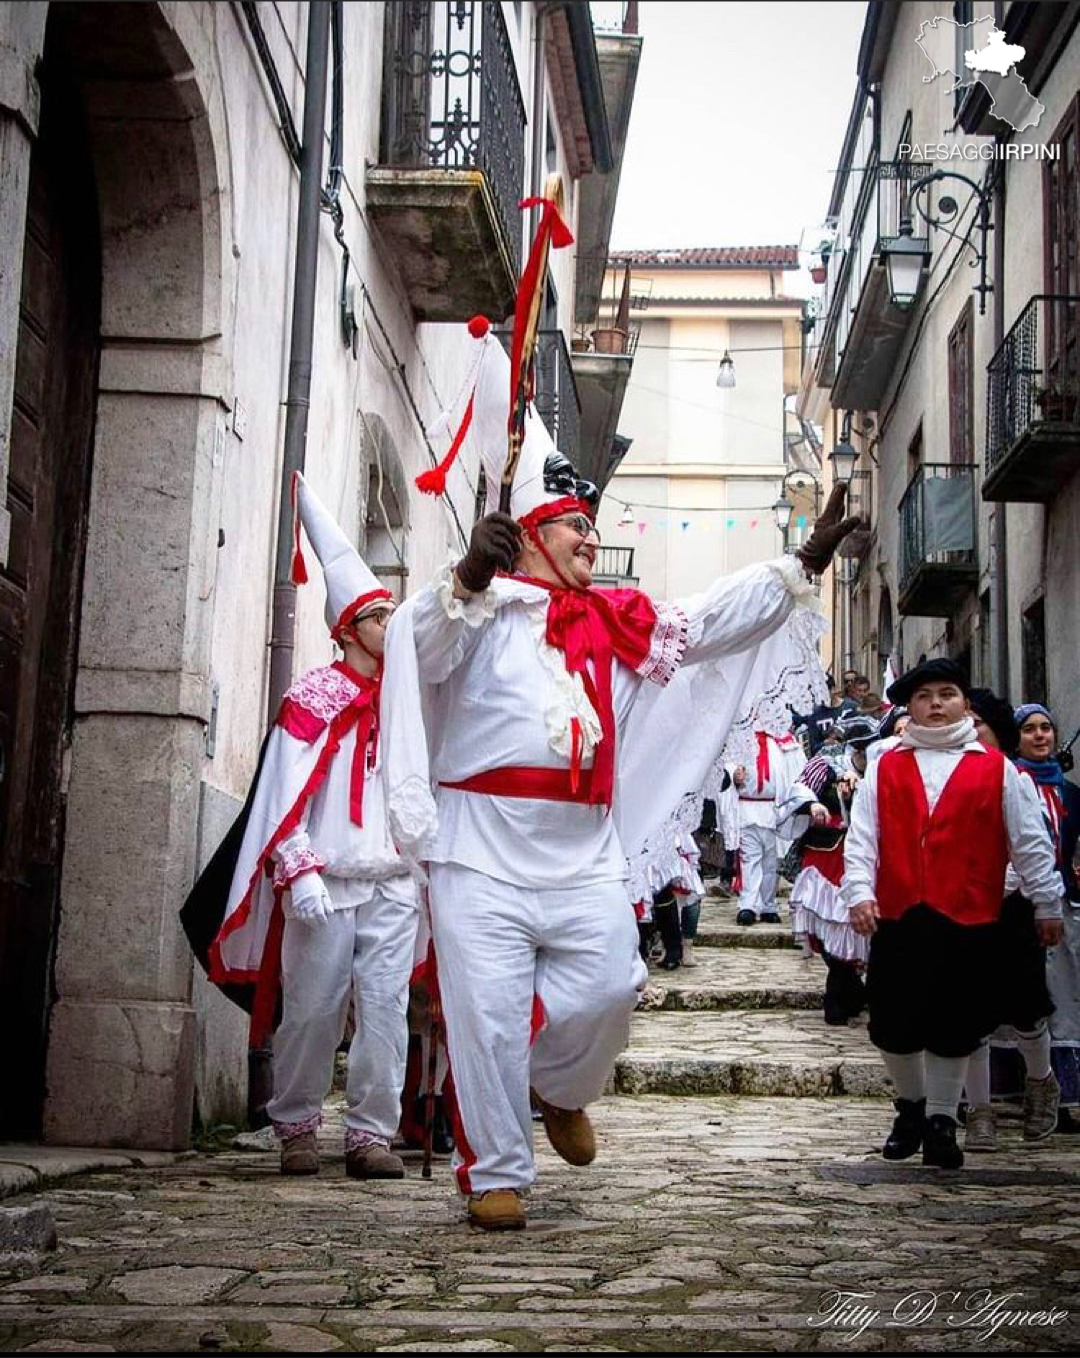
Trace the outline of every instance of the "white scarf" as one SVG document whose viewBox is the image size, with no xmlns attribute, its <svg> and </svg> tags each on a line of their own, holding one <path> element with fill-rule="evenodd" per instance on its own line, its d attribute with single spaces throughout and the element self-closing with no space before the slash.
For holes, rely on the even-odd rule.
<svg viewBox="0 0 1080 1358">
<path fill-rule="evenodd" d="M 929 750 L 941 750 L 962 749 L 976 740 L 976 732 L 973 718 L 969 715 L 956 723 L 939 727 L 929 727 L 918 725 L 913 721 L 909 723 L 900 739 L 901 745 L 906 748 Z"/>
</svg>

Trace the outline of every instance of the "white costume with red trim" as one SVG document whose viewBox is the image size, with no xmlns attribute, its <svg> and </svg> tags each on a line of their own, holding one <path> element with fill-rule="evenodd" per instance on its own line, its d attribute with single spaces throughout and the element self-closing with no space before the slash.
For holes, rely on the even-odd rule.
<svg viewBox="0 0 1080 1358">
<path fill-rule="evenodd" d="M 453 596 L 450 574 L 403 605 L 388 632 L 386 716 L 391 774 L 391 821 L 397 841 L 430 865 L 431 905 L 453 1076 L 460 1110 L 458 1177 L 463 1192 L 525 1187 L 534 1180 L 528 1086 L 557 1107 L 579 1108 L 599 1096 L 628 1034 L 628 1020 L 645 977 L 627 885 L 627 848 L 637 855 L 683 797 L 686 781 L 701 783 L 746 705 L 745 692 L 785 705 L 771 679 L 809 673 L 815 664 L 812 638 L 800 649 L 786 621 L 810 587 L 791 558 L 739 572 L 681 607 L 658 605 L 637 668 L 614 658 L 610 685 L 616 749 L 613 809 L 581 801 L 597 763 L 602 721 L 564 656 L 547 642 L 554 592 L 519 578 L 497 577 L 486 592 L 463 601 Z M 493 790 L 507 770 L 550 775 L 559 796 L 505 795 Z M 417 714 L 405 704 L 411 665 L 433 737 L 429 754 Z M 582 786 L 572 800 L 573 721 L 578 721 Z"/>
<path fill-rule="evenodd" d="M 813 591 L 796 560 L 789 558 L 741 572 L 680 606 L 655 604 L 638 591 L 559 588 L 520 576 L 497 576 L 484 592 L 456 598 L 451 571 L 401 606 L 387 630 L 385 708 L 392 832 L 401 850 L 429 867 L 432 922 L 457 1108 L 457 1177 L 462 1192 L 526 1188 L 534 1179 L 529 1088 L 555 1107 L 578 1110 L 599 1096 L 628 1034 L 629 1017 L 646 978 L 628 888 L 628 851 L 637 860 L 689 789 L 699 787 L 733 731 L 741 741 L 760 723 L 782 731 L 791 722 L 786 705 L 825 692 L 811 626 L 800 627 L 796 602 Z M 510 501 L 512 517 L 531 528 L 556 515 L 593 513 L 585 488 L 530 409 Z M 451 448 L 472 448 L 485 464 L 490 511 L 497 507 L 510 391 L 510 362 L 495 336 L 470 326 L 482 346 L 474 385 Z M 431 479 L 444 482 L 446 465 Z"/>
<path fill-rule="evenodd" d="M 746 779 L 738 794 L 740 828 L 739 837 L 740 869 L 742 887 L 738 904 L 740 910 L 749 909 L 756 917 L 778 911 L 776 898 L 778 863 L 781 845 L 791 841 L 777 827 L 777 803 L 782 802 L 798 779 L 806 760 L 802 747 L 792 735 L 775 736 L 760 731 L 755 733 L 756 747 L 753 762 L 745 765 Z"/>
<path fill-rule="evenodd" d="M 283 1016 L 274 1036 L 274 1096 L 267 1109 L 280 1137 L 288 1138 L 317 1127 L 352 995 L 357 1020 L 348 1060 L 346 1149 L 390 1141 L 398 1125 L 407 1049 L 406 1009 L 419 911 L 417 886 L 389 833 L 383 757 L 379 737 L 381 683 L 339 663 L 307 673 L 288 690 L 265 748 L 223 922 L 209 952 L 209 977 L 217 983 L 254 982 L 253 1045 L 262 1045 L 273 1021 L 280 977 Z M 323 566 L 327 590 L 327 619 L 333 635 L 365 609 L 384 606 L 389 597 L 304 482 L 297 478 L 300 515 Z M 319 911 L 311 909 L 311 894 L 299 895 L 298 883 L 314 881 L 329 896 Z"/>
</svg>

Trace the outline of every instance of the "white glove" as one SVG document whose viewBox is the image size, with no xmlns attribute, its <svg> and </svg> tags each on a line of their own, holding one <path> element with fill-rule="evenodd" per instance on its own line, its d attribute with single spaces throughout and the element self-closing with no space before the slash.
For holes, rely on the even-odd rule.
<svg viewBox="0 0 1080 1358">
<path fill-rule="evenodd" d="M 319 871 L 310 870 L 300 874 L 292 880 L 290 887 L 293 918 L 307 924 L 322 924 L 330 918 L 333 908 L 329 893 Z"/>
</svg>

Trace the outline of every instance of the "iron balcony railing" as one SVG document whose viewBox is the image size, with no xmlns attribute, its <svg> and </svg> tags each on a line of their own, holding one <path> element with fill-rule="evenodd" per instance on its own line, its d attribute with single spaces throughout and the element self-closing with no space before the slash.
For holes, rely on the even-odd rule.
<svg viewBox="0 0 1080 1358">
<path fill-rule="evenodd" d="M 1040 295 L 1032 298 L 1004 339 L 988 365 L 986 470 L 988 477 L 1015 446 L 1018 440 L 1035 424 L 1080 424 L 1080 295 Z"/>
<path fill-rule="evenodd" d="M 968 568 L 976 565 L 975 464 L 938 463 L 921 465 L 900 501 L 900 593 L 904 593 L 922 568 Z"/>
<path fill-rule="evenodd" d="M 911 209 L 911 191 L 914 184 L 934 171 L 934 164 L 902 161 L 884 161 L 850 173 L 845 209 L 846 220 L 841 223 L 841 233 L 829 256 L 825 306 L 835 330 L 836 363 L 843 354 L 868 273 L 880 258 L 883 244 L 900 235 L 901 224 L 908 222 L 913 239 L 927 242 L 928 228 L 926 221 Z"/>
<path fill-rule="evenodd" d="M 573 462 L 576 458 L 580 437 L 580 401 L 569 352 L 563 332 L 557 329 L 540 329 L 537 334 L 534 363 L 535 380 L 533 405 L 559 450 Z M 498 337 L 509 354 L 513 332 L 500 329 Z"/>
<path fill-rule="evenodd" d="M 386 53 L 384 86 L 383 163 L 392 168 L 480 169 L 486 178 L 517 272 L 521 269 L 521 226 L 517 205 L 523 189 L 525 112 L 501 5 L 477 0 L 401 0 L 386 7 Z"/>
<path fill-rule="evenodd" d="M 534 406 L 560 450 L 572 461 L 576 460 L 580 430 L 580 401 L 565 338 L 561 330 L 541 330 L 538 335 L 535 356 L 535 381 Z"/>
<path fill-rule="evenodd" d="M 635 548 L 601 546 L 598 550 L 593 571 L 594 579 L 626 580 L 635 578 L 633 572 Z"/>
</svg>

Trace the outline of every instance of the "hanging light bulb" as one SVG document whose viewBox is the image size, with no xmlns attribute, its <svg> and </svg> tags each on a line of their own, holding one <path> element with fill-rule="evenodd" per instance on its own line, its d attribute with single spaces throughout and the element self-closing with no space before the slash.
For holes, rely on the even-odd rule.
<svg viewBox="0 0 1080 1358">
<path fill-rule="evenodd" d="M 635 517 L 631 504 L 625 503 L 622 515 L 619 520 L 617 526 L 621 528 L 631 526 L 635 523 Z"/>
<path fill-rule="evenodd" d="M 717 387 L 723 389 L 733 389 L 736 385 L 735 370 L 733 361 L 728 350 L 726 350 L 720 362 L 716 382 Z"/>
</svg>

